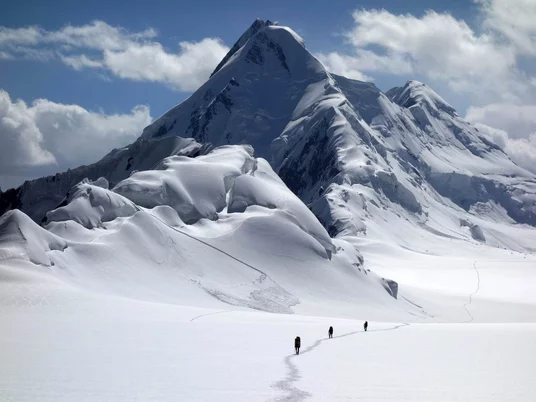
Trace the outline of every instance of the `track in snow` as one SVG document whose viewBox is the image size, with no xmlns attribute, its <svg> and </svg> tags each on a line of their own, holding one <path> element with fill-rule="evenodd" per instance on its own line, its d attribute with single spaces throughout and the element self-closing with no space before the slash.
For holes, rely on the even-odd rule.
<svg viewBox="0 0 536 402">
<path fill-rule="evenodd" d="M 293 384 L 301 378 L 300 372 L 296 364 L 293 363 L 293 359 L 300 355 L 290 354 L 284 358 L 284 362 L 287 368 L 287 374 L 285 378 L 274 383 L 273 387 L 277 388 L 282 391 L 287 393 L 287 395 L 276 398 L 275 401 L 294 401 L 296 402 L 303 401 L 312 395 L 308 392 L 297 388 Z M 330 340 L 330 338 L 321 338 L 300 353 L 302 355 L 311 352 L 319 346 L 325 341 Z M 366 332 L 392 331 L 405 326 L 411 325 L 407 323 L 404 323 L 390 328 L 371 330 Z M 364 333 L 366 331 L 360 330 L 333 337 L 332 339 L 342 338 L 360 333 Z"/>
<path fill-rule="evenodd" d="M 269 277 L 268 275 L 259 269 L 243 261 L 238 258 L 215 246 L 207 242 L 187 233 L 168 224 L 164 221 L 152 213 L 151 216 L 159 221 L 166 226 L 174 231 L 190 238 L 221 253 L 242 264 L 254 270 L 262 275 Z M 270 278 L 274 283 L 274 281 Z"/>
<path fill-rule="evenodd" d="M 468 308 L 469 304 L 470 306 L 472 302 L 472 297 L 478 293 L 480 286 L 480 277 L 479 272 L 476 266 L 476 261 L 474 261 L 473 266 L 477 276 L 477 285 L 476 290 L 469 295 L 469 301 L 463 305 L 463 307 L 466 311 L 469 317 L 471 317 L 464 323 L 472 322 L 474 319 Z"/>
<path fill-rule="evenodd" d="M 232 305 L 238 305 L 267 312 L 278 313 L 292 313 L 291 307 L 299 303 L 299 299 L 295 298 L 292 294 L 288 292 L 265 272 L 242 260 L 223 250 L 207 242 L 168 224 L 157 216 L 153 214 L 150 214 L 152 217 L 160 222 L 170 229 L 202 244 L 230 258 L 260 274 L 260 277 L 254 282 L 263 282 L 267 278 L 274 284 L 275 288 L 280 294 L 289 296 L 295 299 L 288 304 L 284 305 L 288 310 L 288 311 L 277 309 L 262 308 L 246 303 L 234 304 L 225 299 L 218 296 L 218 292 L 212 291 L 204 287 L 198 282 L 197 283 L 203 290 L 222 302 Z M 172 242 L 174 241 L 170 238 Z"/>
<path fill-rule="evenodd" d="M 190 318 L 190 322 L 192 322 L 198 319 L 206 316 L 219 314 L 231 312 L 227 310 L 223 310 L 221 311 L 214 312 L 202 314 L 198 316 L 194 317 L 191 320 Z"/>
</svg>

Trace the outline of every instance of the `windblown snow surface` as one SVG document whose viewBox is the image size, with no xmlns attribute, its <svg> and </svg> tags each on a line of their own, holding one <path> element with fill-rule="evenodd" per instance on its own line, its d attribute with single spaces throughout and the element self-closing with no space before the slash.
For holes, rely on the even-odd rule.
<svg viewBox="0 0 536 402">
<path fill-rule="evenodd" d="M 302 39 L 290 29 L 259 19 L 245 32 L 201 89 L 152 124 L 134 144 L 111 152 L 98 163 L 27 183 L 0 196 L 0 246 L 0 401 L 307 401 L 359 400 L 532 401 L 536 392 L 536 177 L 511 162 L 505 154 L 455 113 L 452 107 L 427 86 L 413 80 L 384 94 L 373 85 L 330 74 L 305 48 Z M 293 340 L 298 334 L 302 340 L 301 355 L 294 355 Z M 334 339 L 326 339 L 329 326 L 334 326 Z M 363 321 L 369 321 L 369 331 L 363 332 Z"/>
</svg>

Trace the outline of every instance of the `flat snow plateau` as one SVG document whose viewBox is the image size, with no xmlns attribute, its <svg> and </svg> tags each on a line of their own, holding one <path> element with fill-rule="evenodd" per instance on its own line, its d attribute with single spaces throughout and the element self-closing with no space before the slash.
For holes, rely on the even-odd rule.
<svg viewBox="0 0 536 402">
<path fill-rule="evenodd" d="M 0 286 L 0 401 L 316 401 L 355 400 L 532 401 L 536 392 L 536 327 L 534 283 L 535 256 L 487 249 L 477 261 L 461 257 L 456 260 L 408 251 L 403 264 L 389 270 L 401 283 L 400 297 L 408 297 L 430 315 L 429 322 L 377 322 L 363 314 L 357 305 L 355 319 L 317 317 L 312 310 L 290 315 L 257 312 L 221 303 L 221 308 L 200 308 L 140 301 L 88 292 L 24 265 L 3 267 Z M 374 244 L 363 245 L 365 256 L 380 268 L 401 261 L 396 254 L 382 253 L 383 261 L 374 252 Z M 298 356 L 293 355 L 293 338 L 298 335 L 302 337 L 302 353 Z M 322 314 L 337 315 L 338 305 L 322 308 Z M 327 329 L 331 324 L 335 330 L 334 339 L 327 339 Z M 503 253 L 503 270 L 498 269 L 498 255 Z M 363 332 L 362 322 L 369 319 L 369 332 Z M 430 269 L 430 275 L 424 275 L 426 264 Z M 491 289 L 505 289 L 498 295 Z M 451 274 L 440 275 L 448 267 Z"/>
</svg>

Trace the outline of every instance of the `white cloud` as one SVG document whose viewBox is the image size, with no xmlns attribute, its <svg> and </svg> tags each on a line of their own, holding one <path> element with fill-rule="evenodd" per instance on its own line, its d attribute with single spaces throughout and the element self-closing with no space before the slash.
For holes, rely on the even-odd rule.
<svg viewBox="0 0 536 402">
<path fill-rule="evenodd" d="M 16 29 L 4 27 L 0 26 L 0 45 L 34 45 L 38 43 L 43 34 L 42 30 L 36 27 L 16 28 Z"/>
<path fill-rule="evenodd" d="M 154 29 L 150 29 L 137 33 L 132 33 L 121 27 L 113 27 L 102 21 L 97 20 L 89 24 L 81 26 L 74 26 L 68 25 L 57 31 L 48 31 L 36 26 L 20 28 L 14 28 L 0 27 L 0 45 L 23 45 L 25 46 L 43 44 L 64 44 L 76 47 L 103 50 L 109 49 L 114 50 L 118 50 L 122 49 L 131 42 L 156 38 L 157 34 Z"/>
<path fill-rule="evenodd" d="M 90 24 L 78 27 L 69 25 L 58 31 L 44 33 L 43 38 L 44 42 L 67 44 L 76 47 L 103 50 L 121 50 L 133 43 L 155 38 L 158 35 L 154 29 L 148 29 L 138 33 L 132 33 L 121 27 L 113 27 L 102 21 L 95 21 Z"/>
<path fill-rule="evenodd" d="M 46 150 L 42 133 L 36 125 L 32 115 L 29 111 L 27 106 L 23 101 L 12 102 L 7 92 L 0 90 L 0 142 L 2 145 L 0 148 L 0 170 L 2 174 L 11 173 L 18 169 L 36 166 L 57 163 L 53 154 Z"/>
<path fill-rule="evenodd" d="M 511 138 L 526 138 L 531 134 L 536 133 L 536 105 L 523 105 L 501 104 L 489 104 L 489 105 L 478 107 L 471 107 L 467 110 L 466 119 L 472 122 L 485 124 L 485 125 L 500 129 L 508 133 Z"/>
<path fill-rule="evenodd" d="M 10 60 L 14 59 L 14 56 L 13 56 L 9 53 L 8 52 L 0 51 L 0 60 Z"/>
<path fill-rule="evenodd" d="M 329 71 L 350 78 L 363 81 L 372 81 L 373 79 L 362 72 L 379 72 L 395 74 L 406 74 L 411 73 L 413 69 L 410 61 L 399 55 L 394 54 L 388 55 L 379 55 L 371 51 L 365 50 L 357 50 L 355 56 L 344 55 L 336 52 L 332 52 L 327 54 L 319 53 L 315 55 Z"/>
<path fill-rule="evenodd" d="M 192 91 L 198 88 L 210 75 L 218 63 L 229 50 L 219 39 L 206 38 L 199 42 L 179 42 L 180 50 L 177 54 L 168 53 L 159 43 L 141 44 L 132 44 L 120 51 L 106 50 L 104 54 L 104 64 L 116 75 L 122 78 L 143 81 L 163 82 L 179 90 Z"/>
<path fill-rule="evenodd" d="M 447 13 L 427 12 L 421 16 L 406 14 L 394 14 L 384 10 L 358 10 L 353 13 L 354 27 L 343 35 L 353 50 L 345 54 L 338 52 L 318 56 L 333 72 L 350 72 L 355 77 L 367 75 L 374 77 L 374 73 L 401 75 L 407 78 L 421 77 L 434 86 L 448 86 L 453 93 L 470 95 L 473 102 L 484 104 L 490 101 L 514 103 L 536 102 L 535 86 L 529 82 L 535 82 L 532 56 L 536 56 L 536 0 L 475 0 L 477 4 L 477 23 L 473 27 Z M 519 63 L 519 57 L 529 57 L 523 64 Z"/>
<path fill-rule="evenodd" d="M 489 33 L 478 34 L 462 20 L 458 20 L 449 14 L 441 14 L 429 10 L 421 18 L 410 14 L 396 15 L 384 10 L 360 10 L 353 13 L 355 27 L 344 35 L 355 50 L 357 57 L 351 54 L 344 59 L 349 64 L 362 59 L 363 52 L 376 53 L 376 59 L 369 56 L 365 59 L 377 61 L 368 65 L 358 62 L 361 71 L 386 73 L 402 75 L 413 74 L 423 75 L 434 81 L 447 83 L 454 92 L 470 92 L 483 95 L 486 99 L 491 91 L 495 96 L 503 96 L 509 100 L 517 99 L 517 92 L 513 94 L 517 88 L 509 83 L 519 81 L 518 73 L 515 69 L 516 57 L 514 50 L 511 46 L 499 43 Z M 379 54 L 366 49 L 372 46 L 386 54 Z"/>
<path fill-rule="evenodd" d="M 470 107 L 467 112 L 466 117 L 467 120 L 473 122 L 476 127 L 490 139 L 504 150 L 517 164 L 536 174 L 536 105 L 491 104 L 481 107 Z"/>
<path fill-rule="evenodd" d="M 21 100 L 13 102 L 6 91 L 0 90 L 0 164 L 1 186 L 14 185 L 25 179 L 33 178 L 85 164 L 94 162 L 104 156 L 111 148 L 124 146 L 135 140 L 152 120 L 148 106 L 137 106 L 128 114 L 118 114 L 108 115 L 101 112 L 91 112 L 79 106 L 60 104 L 44 99 L 36 100 L 29 106 Z"/>
<path fill-rule="evenodd" d="M 130 32 L 123 28 L 111 26 L 102 21 L 95 21 L 90 24 L 79 26 L 68 25 L 57 31 L 47 31 L 38 27 L 30 27 L 13 29 L 0 26 L 0 59 L 20 58 L 44 61 L 55 59 L 77 70 L 88 68 L 106 69 L 111 73 L 121 78 L 143 81 L 160 82 L 180 91 L 192 91 L 205 81 L 218 63 L 230 49 L 218 38 L 205 38 L 198 42 L 180 42 L 178 53 L 168 51 L 159 43 L 154 41 L 157 35 L 155 29 L 147 29 L 141 32 Z"/>
<path fill-rule="evenodd" d="M 353 15 L 356 26 L 351 32 L 347 33 L 348 40 L 357 48 L 373 45 L 377 45 L 394 54 L 407 57 L 414 61 L 415 68 L 427 72 L 430 76 L 440 78 L 456 78 L 470 76 L 478 76 L 484 72 L 495 75 L 507 72 L 514 63 L 514 54 L 509 48 L 496 45 L 488 35 L 477 35 L 464 21 L 458 20 L 448 14 L 439 14 L 430 10 L 421 18 L 410 15 L 395 15 L 383 10 L 355 11 Z M 490 65 L 490 60 L 497 61 Z"/>
<path fill-rule="evenodd" d="M 499 129 L 480 123 L 476 123 L 475 125 L 481 133 L 500 147 L 510 156 L 510 158 L 520 166 L 536 174 L 536 133 L 531 134 L 526 138 L 509 138 L 509 135 L 506 131 Z"/>
<path fill-rule="evenodd" d="M 70 66 L 74 69 L 79 71 L 85 68 L 103 68 L 104 66 L 102 62 L 88 58 L 86 55 L 68 56 L 63 56 L 62 54 L 61 59 L 65 64 Z"/>
<path fill-rule="evenodd" d="M 515 46 L 517 51 L 522 54 L 532 55 L 536 55 L 536 2 L 533 0 L 478 0 L 485 18 L 484 21 L 484 26 L 503 35 L 506 40 Z"/>
<path fill-rule="evenodd" d="M 505 150 L 515 162 L 519 165 L 532 172 L 536 174 L 536 134 L 531 134 L 528 138 L 514 139 L 510 139 L 507 143 Z"/>
</svg>

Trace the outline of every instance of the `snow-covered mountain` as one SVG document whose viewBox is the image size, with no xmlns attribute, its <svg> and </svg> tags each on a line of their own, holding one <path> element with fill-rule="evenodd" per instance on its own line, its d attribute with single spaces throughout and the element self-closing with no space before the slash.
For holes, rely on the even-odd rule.
<svg viewBox="0 0 536 402">
<path fill-rule="evenodd" d="M 144 130 L 142 138 L 161 138 L 167 136 L 188 136 L 217 145 L 239 143 L 252 144 L 257 155 L 266 158 L 290 189 L 312 208 L 331 235 L 358 235 L 372 229 L 368 223 L 381 216 L 389 222 L 378 235 L 380 239 L 391 231 L 393 220 L 439 233 L 517 249 L 530 248 L 531 241 L 520 244 L 505 235 L 497 223 L 536 225 L 536 176 L 514 164 L 503 151 L 461 118 L 451 106 L 425 84 L 411 81 L 384 94 L 373 85 L 330 74 L 305 48 L 303 40 L 289 28 L 257 20 L 237 42 L 207 82 L 188 99 L 165 114 Z"/>
<path fill-rule="evenodd" d="M 534 250 L 536 231 L 536 177 L 511 161 L 508 156 L 460 117 L 452 107 L 426 85 L 413 80 L 384 94 L 373 85 L 330 74 L 306 48 L 302 39 L 289 28 L 259 19 L 242 35 L 205 84 L 187 99 L 149 125 L 134 144 L 111 152 L 99 162 L 50 177 L 26 182 L 19 188 L 0 194 L 1 212 L 16 209 L 1 217 L 0 259 L 20 258 L 24 261 L 44 265 L 55 275 L 89 289 L 130 297 L 183 304 L 210 305 L 216 299 L 233 305 L 286 313 L 313 304 L 320 313 L 325 302 L 338 300 L 338 311 L 350 313 L 356 304 L 367 304 L 373 311 L 402 310 L 416 317 L 426 317 L 421 307 L 397 297 L 397 284 L 365 269 L 360 251 L 373 243 L 423 253 L 452 244 L 486 245 L 524 252 Z"/>
</svg>

